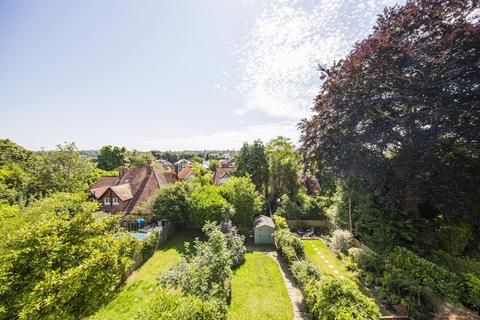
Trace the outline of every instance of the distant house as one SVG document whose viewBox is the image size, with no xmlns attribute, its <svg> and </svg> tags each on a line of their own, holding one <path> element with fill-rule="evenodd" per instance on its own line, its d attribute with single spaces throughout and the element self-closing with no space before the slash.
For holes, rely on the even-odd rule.
<svg viewBox="0 0 480 320">
<path fill-rule="evenodd" d="M 254 221 L 253 228 L 254 226 L 254 243 L 259 244 L 270 244 L 274 243 L 273 235 L 275 227 L 273 220 L 270 216 L 260 215 Z"/>
<path fill-rule="evenodd" d="M 212 179 L 212 183 L 215 185 L 221 185 L 227 181 L 232 175 L 233 177 L 236 170 L 236 167 L 218 167 L 220 168 L 216 168 L 215 172 L 213 174 Z"/>
<path fill-rule="evenodd" d="M 186 159 L 181 159 L 179 160 L 174 163 L 176 167 L 180 170 L 186 167 L 191 165 L 191 161 L 190 161 Z"/>
<path fill-rule="evenodd" d="M 159 169 L 154 168 L 150 160 L 145 166 L 134 167 L 129 169 L 123 167 L 120 171 L 119 176 L 103 176 L 91 187 L 90 191 L 91 197 L 97 199 L 101 204 L 102 211 L 113 213 L 122 212 L 127 214 L 134 213 L 138 213 L 138 207 L 145 203 L 154 193 L 158 189 L 162 186 L 168 184 L 164 175 Z M 141 212 L 148 215 L 151 212 Z"/>
<path fill-rule="evenodd" d="M 196 174 L 192 169 L 191 167 L 185 167 L 179 171 L 177 175 L 178 180 L 188 180 L 196 176 Z"/>
<path fill-rule="evenodd" d="M 228 159 L 223 159 L 218 162 L 220 162 L 220 166 L 223 167 L 227 168 L 230 167 L 235 167 L 236 163 L 236 158 L 233 157 Z"/>
</svg>

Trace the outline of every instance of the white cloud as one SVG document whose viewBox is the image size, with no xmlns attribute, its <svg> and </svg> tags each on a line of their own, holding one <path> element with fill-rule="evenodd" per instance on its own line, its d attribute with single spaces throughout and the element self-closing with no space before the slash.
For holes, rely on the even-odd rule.
<svg viewBox="0 0 480 320">
<path fill-rule="evenodd" d="M 375 22 L 377 16 L 386 5 L 395 5 L 395 0 L 326 0 L 308 1 L 286 0 L 269 4 L 254 22 L 245 45 L 239 47 L 236 53 L 240 68 L 237 76 L 240 83 L 237 89 L 244 100 L 244 108 L 235 110 L 239 115 L 255 109 L 273 117 L 295 120 L 306 117 L 321 83 L 317 69 L 318 64 L 328 65 L 345 57 L 352 48 L 355 42 L 367 36 Z"/>
<path fill-rule="evenodd" d="M 208 134 L 200 134 L 189 137 L 164 138 L 153 140 L 143 141 L 141 150 L 187 150 L 210 149 L 214 150 L 225 149 L 234 149 L 238 150 L 245 141 L 251 142 L 257 139 L 260 139 L 265 142 L 279 135 L 282 135 L 291 139 L 294 143 L 298 142 L 299 133 L 296 128 L 296 121 L 287 121 L 262 125 L 248 126 L 238 130 L 234 130 L 219 132 Z"/>
</svg>

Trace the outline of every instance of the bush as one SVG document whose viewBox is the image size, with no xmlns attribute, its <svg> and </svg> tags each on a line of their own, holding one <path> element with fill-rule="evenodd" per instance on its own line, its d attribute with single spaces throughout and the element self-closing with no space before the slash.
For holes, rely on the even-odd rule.
<svg viewBox="0 0 480 320">
<path fill-rule="evenodd" d="M 183 293 L 196 296 L 204 300 L 216 299 L 224 303 L 230 301 L 230 285 L 232 272 L 231 267 L 233 263 L 232 258 L 232 253 L 229 248 L 227 236 L 220 230 L 219 226 L 213 223 L 207 223 L 202 230 L 207 234 L 208 240 L 203 242 L 195 239 L 193 251 L 187 245 L 187 253 L 176 266 L 172 268 L 160 278 L 160 286 L 166 288 L 181 289 Z"/>
<path fill-rule="evenodd" d="M 311 281 L 306 284 L 304 288 L 306 303 L 308 309 L 314 319 L 331 320 L 340 320 L 349 319 L 353 320 L 378 319 L 380 315 L 380 311 L 374 300 L 369 298 L 362 293 L 353 283 L 340 280 L 328 275 L 323 277 L 318 281 Z"/>
<path fill-rule="evenodd" d="M 480 279 L 471 273 L 467 273 L 462 275 L 463 280 L 462 283 L 462 287 L 463 289 L 461 301 L 464 305 L 475 311 L 480 312 Z"/>
<path fill-rule="evenodd" d="M 202 226 L 208 221 L 213 221 L 220 222 L 233 215 L 232 205 L 220 195 L 220 190 L 217 186 L 209 185 L 197 187 L 193 192 L 190 199 L 190 221 L 198 226 Z"/>
<path fill-rule="evenodd" d="M 332 234 L 332 236 L 330 242 L 333 248 L 340 251 L 347 254 L 347 250 L 351 247 L 353 241 L 353 237 L 351 233 L 349 231 L 345 230 L 335 230 Z"/>
<path fill-rule="evenodd" d="M 246 250 L 244 243 L 245 237 L 238 234 L 238 229 L 234 226 L 230 220 L 220 223 L 221 231 L 226 235 L 227 239 L 227 243 L 228 247 L 232 254 L 232 267 L 237 267 L 244 263 L 244 257 Z"/>
<path fill-rule="evenodd" d="M 166 320 L 206 320 L 227 319 L 227 311 L 225 306 L 215 300 L 209 301 L 204 301 L 197 297 L 190 295 L 182 295 L 181 293 L 164 290 L 157 290 L 153 296 L 149 299 L 143 309 L 135 318 L 138 320 L 155 320 L 159 319 Z"/>
<path fill-rule="evenodd" d="M 304 258 L 305 254 L 304 246 L 300 239 L 295 235 L 288 229 L 280 229 L 275 231 L 274 235 L 276 248 L 279 250 L 282 257 L 286 260 L 289 265 L 295 261 Z"/>
<path fill-rule="evenodd" d="M 174 223 L 185 223 L 189 216 L 190 206 L 190 197 L 193 190 L 193 185 L 186 182 L 178 182 L 180 183 L 169 184 L 159 189 L 155 197 L 153 204 L 153 212 L 155 220 L 159 221 L 162 219 L 166 219 Z"/>
<path fill-rule="evenodd" d="M 433 291 L 453 301 L 457 301 L 460 294 L 458 277 L 453 273 L 438 265 L 420 257 L 407 249 L 399 247 L 396 247 L 388 257 L 388 268 L 391 273 L 403 273 L 404 277 L 415 281 L 417 284 L 430 287 Z"/>
<path fill-rule="evenodd" d="M 274 213 L 273 218 L 275 226 L 275 229 L 287 229 L 289 228 L 285 218 L 279 215 L 275 214 Z"/>
<path fill-rule="evenodd" d="M 300 287 L 304 287 L 308 281 L 319 281 L 322 275 L 318 268 L 309 260 L 297 260 L 292 263 L 291 267 L 291 271 L 294 278 L 296 282 Z"/>
<path fill-rule="evenodd" d="M 378 275 L 382 274 L 384 269 L 384 262 L 381 256 L 376 254 L 372 251 L 359 248 L 348 248 L 348 254 L 352 259 L 358 265 L 361 270 L 368 272 L 372 272 Z"/>
</svg>

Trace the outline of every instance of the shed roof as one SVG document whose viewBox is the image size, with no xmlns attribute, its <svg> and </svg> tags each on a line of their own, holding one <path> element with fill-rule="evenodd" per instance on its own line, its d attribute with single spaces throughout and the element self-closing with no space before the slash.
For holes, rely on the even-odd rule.
<svg viewBox="0 0 480 320">
<path fill-rule="evenodd" d="M 272 218 L 268 216 L 263 215 L 259 215 L 254 221 L 254 228 L 256 228 L 262 226 L 268 226 L 272 228 L 276 227 L 275 226 Z"/>
</svg>

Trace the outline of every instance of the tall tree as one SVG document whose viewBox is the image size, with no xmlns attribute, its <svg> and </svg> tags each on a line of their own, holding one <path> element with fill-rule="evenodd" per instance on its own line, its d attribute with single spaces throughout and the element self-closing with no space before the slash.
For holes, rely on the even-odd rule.
<svg viewBox="0 0 480 320">
<path fill-rule="evenodd" d="M 104 170 L 112 170 L 124 165 L 126 161 L 127 151 L 125 147 L 116 147 L 118 146 L 113 147 L 109 145 L 101 147 L 99 155 L 97 159 L 97 167 Z"/>
<path fill-rule="evenodd" d="M 295 151 L 295 145 L 287 138 L 280 136 L 271 140 L 266 146 L 266 152 L 268 160 L 269 176 L 269 205 L 273 212 L 277 208 L 278 202 L 282 195 L 286 195 L 291 199 L 295 199 L 300 187 L 299 178 L 299 174 L 301 167 L 299 160 L 299 156 Z"/>
<path fill-rule="evenodd" d="M 242 176 L 249 174 L 254 185 L 259 193 L 264 194 L 267 198 L 268 188 L 268 162 L 264 146 L 261 140 L 255 140 L 251 145 L 244 143 L 238 154 L 237 169 L 237 175 Z"/>
<path fill-rule="evenodd" d="M 407 212 L 430 219 L 440 215 L 449 220 L 457 218 L 479 221 L 478 217 L 473 217 L 480 206 L 480 193 L 477 187 L 480 183 L 480 141 L 478 137 L 480 130 L 480 74 L 478 62 L 480 57 L 479 1 L 433 0 L 409 1 L 405 6 L 388 9 L 378 20 L 373 33 L 366 39 L 358 44 L 349 56 L 329 69 L 320 68 L 327 78 L 316 98 L 313 117 L 301 123 L 303 149 L 317 165 L 329 164 L 336 173 L 358 178 L 363 191 L 373 192 L 384 208 Z"/>
</svg>

